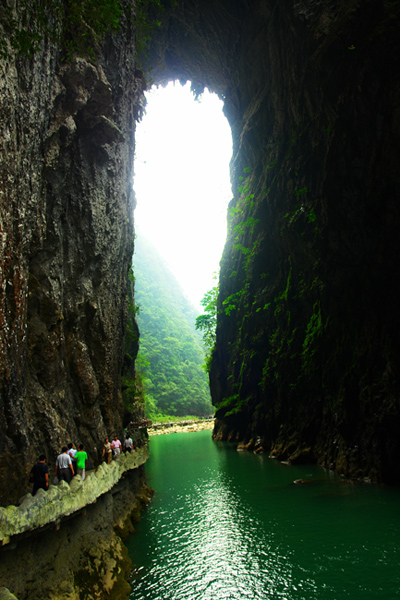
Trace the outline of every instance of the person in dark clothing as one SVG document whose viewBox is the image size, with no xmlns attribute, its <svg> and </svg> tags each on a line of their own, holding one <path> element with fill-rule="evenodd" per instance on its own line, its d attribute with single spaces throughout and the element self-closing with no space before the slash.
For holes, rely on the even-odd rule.
<svg viewBox="0 0 400 600">
<path fill-rule="evenodd" d="M 39 457 L 38 461 L 32 468 L 30 474 L 30 481 L 33 482 L 32 496 L 36 496 L 35 495 L 38 489 L 42 489 L 47 490 L 49 485 L 48 480 L 48 472 L 49 474 L 48 466 L 46 463 L 46 457 L 43 453 Z"/>
</svg>

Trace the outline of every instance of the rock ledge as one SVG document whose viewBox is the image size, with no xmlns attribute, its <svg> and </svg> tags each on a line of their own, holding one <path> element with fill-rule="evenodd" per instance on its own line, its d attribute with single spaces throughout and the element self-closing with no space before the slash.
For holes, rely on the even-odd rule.
<svg viewBox="0 0 400 600">
<path fill-rule="evenodd" d="M 58 486 L 50 486 L 48 491 L 39 490 L 34 498 L 30 493 L 22 498 L 19 506 L 11 505 L 5 508 L 0 508 L 0 544 L 4 545 L 10 542 L 10 537 L 54 523 L 65 517 L 85 508 L 87 505 L 95 503 L 98 498 L 113 488 L 127 471 L 137 468 L 145 463 L 149 457 L 149 450 L 147 445 L 130 454 L 120 455 L 108 465 L 103 463 L 93 472 L 89 472 L 86 479 L 82 481 L 79 475 L 75 476 L 70 485 L 62 481 Z"/>
</svg>

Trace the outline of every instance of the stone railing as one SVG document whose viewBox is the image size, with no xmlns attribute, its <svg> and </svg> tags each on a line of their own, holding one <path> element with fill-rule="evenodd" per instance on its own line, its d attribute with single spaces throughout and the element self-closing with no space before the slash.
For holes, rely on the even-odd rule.
<svg viewBox="0 0 400 600">
<path fill-rule="evenodd" d="M 78 474 L 73 478 L 70 484 L 62 481 L 56 486 L 51 485 L 47 491 L 39 489 L 34 498 L 30 493 L 23 497 L 19 506 L 10 505 L 4 508 L 0 507 L 0 545 L 4 545 L 10 542 L 10 538 L 16 535 L 58 522 L 63 518 L 85 508 L 88 504 L 93 504 L 100 496 L 109 491 L 116 485 L 125 472 L 137 468 L 146 462 L 149 457 L 149 450 L 147 445 L 131 453 L 122 454 L 117 457 L 109 465 L 102 463 L 96 470 L 88 472 L 83 482 Z"/>
</svg>

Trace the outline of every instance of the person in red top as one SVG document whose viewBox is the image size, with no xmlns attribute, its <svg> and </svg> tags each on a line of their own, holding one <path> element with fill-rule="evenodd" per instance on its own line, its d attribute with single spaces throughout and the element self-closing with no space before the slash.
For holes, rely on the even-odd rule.
<svg viewBox="0 0 400 600">
<path fill-rule="evenodd" d="M 114 437 L 114 439 L 111 444 L 114 456 L 120 454 L 121 450 L 121 443 L 116 434 Z"/>
</svg>

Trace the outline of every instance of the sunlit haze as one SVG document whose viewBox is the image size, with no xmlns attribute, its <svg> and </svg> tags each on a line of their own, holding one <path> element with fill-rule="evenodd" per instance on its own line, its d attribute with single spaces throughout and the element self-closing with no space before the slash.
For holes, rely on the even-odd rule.
<svg viewBox="0 0 400 600">
<path fill-rule="evenodd" d="M 137 207 L 135 211 L 135 224 L 138 235 L 142 234 L 149 239 L 167 262 L 189 300 L 199 309 L 203 294 L 214 285 L 213 273 L 219 270 L 219 264 L 226 236 L 226 221 L 227 205 L 232 197 L 229 175 L 229 163 L 232 151 L 231 131 L 222 111 L 223 101 L 206 90 L 197 102 L 190 90 L 190 84 L 182 85 L 170 82 L 165 88 L 154 88 L 146 94 L 147 101 L 146 114 L 137 127 L 136 138 L 135 173 L 134 187 L 137 199 Z"/>
</svg>

